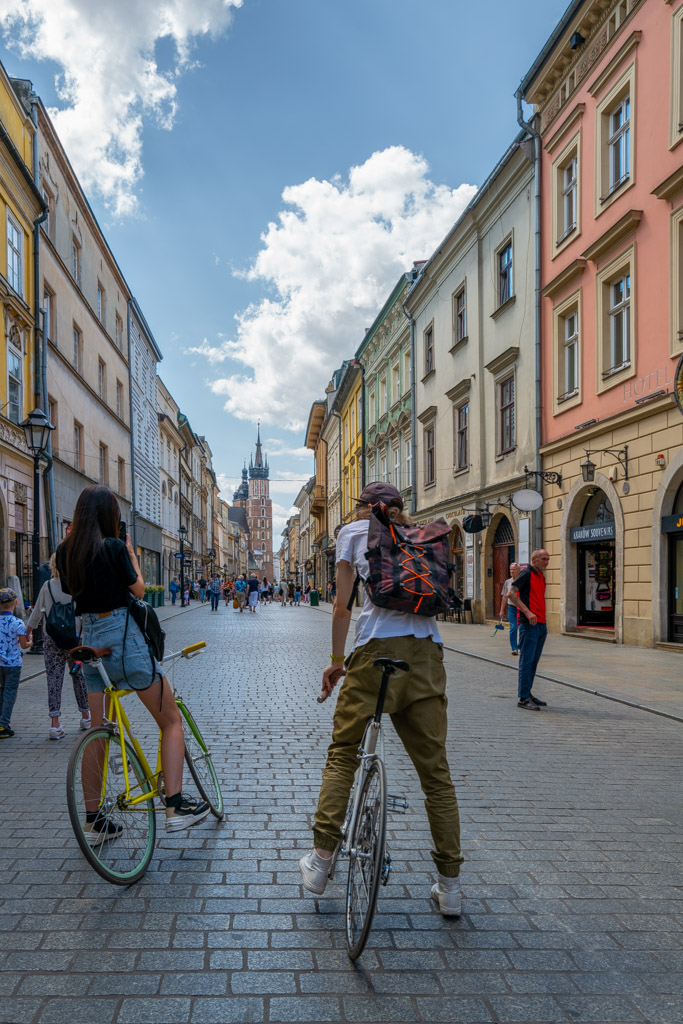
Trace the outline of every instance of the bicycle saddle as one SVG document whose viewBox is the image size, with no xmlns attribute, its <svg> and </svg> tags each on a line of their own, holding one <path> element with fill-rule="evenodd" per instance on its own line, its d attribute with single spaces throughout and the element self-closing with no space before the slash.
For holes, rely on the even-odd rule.
<svg viewBox="0 0 683 1024">
<path fill-rule="evenodd" d="M 111 653 L 111 649 L 107 648 L 96 649 L 89 646 L 79 646 L 69 650 L 69 656 L 73 661 L 88 662 L 97 659 L 108 657 Z"/>
<path fill-rule="evenodd" d="M 374 660 L 374 666 L 381 668 L 384 674 L 390 675 L 398 671 L 409 671 L 410 667 L 408 663 L 400 660 L 394 660 L 387 658 L 379 658 Z"/>
</svg>

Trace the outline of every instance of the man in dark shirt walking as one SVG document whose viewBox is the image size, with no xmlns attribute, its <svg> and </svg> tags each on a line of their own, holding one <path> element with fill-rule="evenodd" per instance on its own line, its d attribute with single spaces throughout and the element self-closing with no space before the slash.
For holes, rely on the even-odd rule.
<svg viewBox="0 0 683 1024">
<path fill-rule="evenodd" d="M 532 552 L 530 565 L 521 571 L 511 585 L 508 595 L 508 602 L 516 607 L 519 613 L 518 638 L 520 653 L 518 675 L 518 707 L 528 710 L 538 711 L 541 706 L 546 706 L 547 702 L 533 696 L 531 692 L 536 672 L 547 634 L 545 597 L 546 581 L 544 573 L 548 565 L 549 555 L 545 549 L 539 549 Z"/>
</svg>

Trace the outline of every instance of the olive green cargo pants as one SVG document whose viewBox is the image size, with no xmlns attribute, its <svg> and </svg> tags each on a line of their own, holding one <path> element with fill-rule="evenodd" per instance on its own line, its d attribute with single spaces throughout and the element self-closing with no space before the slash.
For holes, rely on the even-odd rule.
<svg viewBox="0 0 683 1024">
<path fill-rule="evenodd" d="M 446 877 L 457 877 L 462 862 L 458 805 L 446 755 L 447 717 L 446 679 L 442 647 L 428 638 L 404 636 L 372 640 L 352 653 L 346 662 L 347 672 L 343 680 L 334 715 L 332 742 L 329 748 L 313 829 L 315 846 L 322 849 L 334 850 L 338 842 L 358 761 L 357 753 L 368 719 L 374 714 L 382 673 L 372 663 L 380 657 L 404 660 L 411 666 L 409 673 L 400 673 L 390 678 L 384 707 L 417 771 L 425 798 L 425 804 L 435 849 L 431 854 L 439 872 Z"/>
</svg>

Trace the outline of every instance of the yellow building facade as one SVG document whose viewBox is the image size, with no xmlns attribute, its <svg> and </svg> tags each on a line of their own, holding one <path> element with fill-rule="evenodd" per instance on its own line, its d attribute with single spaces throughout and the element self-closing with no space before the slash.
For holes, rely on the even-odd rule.
<svg viewBox="0 0 683 1024">
<path fill-rule="evenodd" d="M 30 83 L 12 82 L 0 64 L 0 304 L 2 312 L 0 359 L 0 585 L 4 586 L 10 577 L 17 577 L 24 598 L 30 598 L 32 569 L 31 538 L 33 530 L 33 459 L 27 448 L 20 424 L 34 407 L 40 404 L 40 383 L 35 380 L 34 239 L 35 225 L 43 213 L 44 205 L 34 181 L 34 126 L 30 114 Z"/>
<path fill-rule="evenodd" d="M 344 371 L 334 403 L 340 414 L 342 480 L 341 495 L 341 519 L 344 524 L 350 522 L 354 517 L 355 504 L 363 488 L 363 419 L 362 396 L 362 370 L 358 363 L 350 361 Z"/>
</svg>

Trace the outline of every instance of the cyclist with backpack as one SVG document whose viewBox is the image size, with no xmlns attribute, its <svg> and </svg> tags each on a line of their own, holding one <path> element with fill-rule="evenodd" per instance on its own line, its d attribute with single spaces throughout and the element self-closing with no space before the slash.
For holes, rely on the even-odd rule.
<svg viewBox="0 0 683 1024">
<path fill-rule="evenodd" d="M 141 599 L 144 594 L 145 586 L 129 534 L 124 541 L 119 538 L 120 510 L 115 494 L 107 486 L 91 485 L 82 491 L 76 504 L 70 535 L 58 546 L 56 562 L 64 592 L 75 597 L 75 612 L 82 617 L 82 645 L 97 648 L 108 648 L 112 652 L 102 660 L 112 684 L 135 690 L 161 731 L 161 757 L 166 797 L 166 831 L 173 832 L 201 821 L 210 811 L 208 803 L 183 795 L 181 789 L 185 746 L 181 716 L 160 663 L 156 660 L 130 610 L 131 597 Z M 89 807 L 87 802 L 86 828 L 91 846 L 116 838 L 123 832 L 98 806 Z M 96 667 L 86 663 L 83 667 L 93 727 L 99 726 L 103 721 L 104 683 Z"/>
<path fill-rule="evenodd" d="M 333 730 L 313 827 L 314 848 L 299 861 L 305 889 L 320 895 L 327 885 L 331 857 L 337 845 L 358 763 L 357 753 L 368 719 L 374 714 L 381 677 L 373 661 L 381 657 L 407 661 L 411 671 L 391 679 L 384 707 L 418 773 L 423 791 L 434 847 L 432 854 L 439 876 L 430 893 L 444 916 L 457 916 L 461 913 L 460 870 L 461 863 L 459 811 L 446 753 L 447 719 L 446 676 L 443 664 L 443 649 L 434 613 L 447 599 L 448 580 L 447 557 L 449 528 L 443 519 L 422 529 L 409 529 L 411 521 L 404 511 L 400 492 L 389 483 L 373 482 L 365 487 L 356 506 L 356 520 L 340 529 L 336 549 L 336 600 L 332 615 L 332 657 L 322 676 L 323 699 L 343 680 L 334 715 Z M 411 573 L 404 574 L 400 599 L 389 595 L 398 571 L 391 536 L 413 533 L 416 546 L 407 550 L 419 553 L 432 545 L 432 564 L 441 566 L 437 575 L 426 570 L 427 558 Z M 354 575 L 368 582 L 351 652 L 345 659 L 344 652 L 355 594 Z M 373 559 L 372 575 L 366 554 Z M 380 514 L 385 525 L 379 533 Z"/>
<path fill-rule="evenodd" d="M 56 554 L 48 560 L 52 578 L 44 583 L 38 595 L 35 605 L 27 622 L 27 635 L 31 634 L 40 624 L 44 623 L 43 650 L 47 682 L 50 723 L 49 740 L 60 740 L 66 735 L 61 723 L 61 700 L 65 670 L 69 660 L 69 650 L 79 643 L 80 625 L 76 620 L 73 598 L 62 590 L 56 563 Z M 80 730 L 87 730 L 91 727 L 88 693 L 80 664 L 75 662 L 71 674 L 75 699 L 81 715 Z"/>
</svg>

